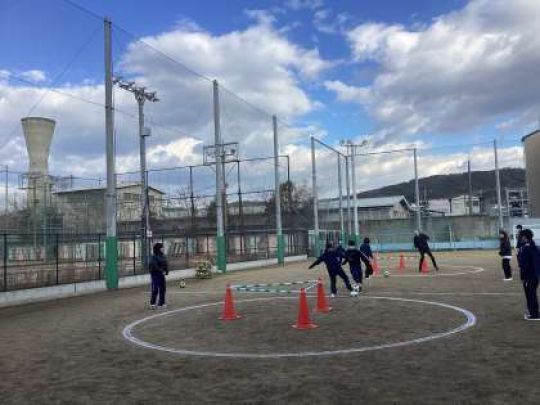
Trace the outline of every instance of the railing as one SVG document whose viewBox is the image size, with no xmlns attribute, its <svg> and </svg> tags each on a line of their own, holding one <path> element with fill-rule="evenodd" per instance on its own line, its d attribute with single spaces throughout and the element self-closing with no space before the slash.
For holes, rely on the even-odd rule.
<svg viewBox="0 0 540 405">
<path fill-rule="evenodd" d="M 0 291 L 16 290 L 103 279 L 105 275 L 105 235 L 101 234 L 70 235 L 62 234 L 43 235 L 27 234 L 0 234 L 0 254 L 2 258 L 2 276 L 0 280 Z M 208 259 L 213 260 L 216 253 L 215 234 L 182 235 L 164 234 L 155 236 L 149 240 L 149 247 L 158 242 L 163 242 L 171 270 L 194 268 L 199 260 Z M 275 234 L 268 232 L 230 233 L 227 238 L 228 250 L 227 258 L 229 263 L 255 260 L 276 258 L 277 251 Z M 118 272 L 120 277 L 145 273 L 141 263 L 141 241 L 139 235 L 130 234 L 118 236 Z M 304 255 L 307 251 L 307 233 L 303 231 L 285 232 L 285 256 Z"/>
</svg>

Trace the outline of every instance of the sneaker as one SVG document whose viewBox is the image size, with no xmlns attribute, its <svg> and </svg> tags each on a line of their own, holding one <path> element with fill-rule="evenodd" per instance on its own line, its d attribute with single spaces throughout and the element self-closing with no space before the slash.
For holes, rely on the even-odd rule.
<svg viewBox="0 0 540 405">
<path fill-rule="evenodd" d="M 511 281 L 514 279 L 511 277 L 509 278 L 503 278 L 503 281 Z"/>
<path fill-rule="evenodd" d="M 167 308 L 167 304 L 162 304 L 164 305 L 160 305 L 156 308 L 161 309 L 165 309 Z"/>
<path fill-rule="evenodd" d="M 525 320 L 530 321 L 540 321 L 540 317 L 532 317 L 531 315 L 525 314 L 524 317 Z"/>
<path fill-rule="evenodd" d="M 360 283 L 358 286 L 357 292 L 360 292 L 358 293 L 362 292 L 362 286 Z"/>
<path fill-rule="evenodd" d="M 158 307 L 154 304 L 151 304 L 149 307 L 149 309 L 154 310 Z"/>
<path fill-rule="evenodd" d="M 360 289 L 360 285 L 358 284 L 354 284 L 353 286 L 353 290 L 358 292 Z"/>
<path fill-rule="evenodd" d="M 331 298 L 335 298 L 336 296 L 337 295 L 332 293 L 330 296 Z"/>
<path fill-rule="evenodd" d="M 350 292 L 350 296 L 353 297 L 358 296 L 358 292 L 354 290 L 353 290 L 351 291 Z"/>
</svg>

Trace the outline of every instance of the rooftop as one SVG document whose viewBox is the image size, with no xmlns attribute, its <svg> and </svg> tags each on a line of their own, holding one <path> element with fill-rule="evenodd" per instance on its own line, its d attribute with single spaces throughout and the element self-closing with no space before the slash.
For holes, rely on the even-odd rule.
<svg viewBox="0 0 540 405">
<path fill-rule="evenodd" d="M 106 186 L 98 186 L 96 187 L 87 187 L 73 188 L 65 190 L 54 191 L 53 194 L 81 193 L 83 192 L 94 191 L 106 190 Z M 120 189 L 136 187 L 140 187 L 140 183 L 135 182 L 133 183 L 125 183 L 117 185 L 116 189 Z M 150 186 L 149 188 L 160 194 L 164 195 L 165 193 L 160 190 Z"/>
<path fill-rule="evenodd" d="M 378 197 L 372 198 L 357 198 L 357 208 L 362 208 L 391 207 L 397 204 L 405 204 L 408 208 L 410 206 L 404 195 L 399 195 L 397 196 Z M 319 206 L 330 209 L 339 209 L 339 198 L 332 198 L 330 199 L 323 199 L 319 200 Z M 343 199 L 343 206 L 346 207 L 346 196 Z"/>
</svg>

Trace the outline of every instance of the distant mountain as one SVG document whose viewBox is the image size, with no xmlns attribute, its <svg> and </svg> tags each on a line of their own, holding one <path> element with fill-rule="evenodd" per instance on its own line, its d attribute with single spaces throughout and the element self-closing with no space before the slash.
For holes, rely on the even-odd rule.
<svg viewBox="0 0 540 405">
<path fill-rule="evenodd" d="M 444 175 L 436 175 L 419 179 L 420 199 L 423 200 L 445 198 L 451 198 L 468 193 L 468 172 Z M 483 197 L 485 201 L 496 201 L 496 186 L 494 169 L 490 171 L 472 171 L 472 187 L 473 195 L 477 195 Z M 372 197 L 380 197 L 398 195 L 404 195 L 410 203 L 414 201 L 414 180 L 409 181 L 359 193 L 358 196 L 367 198 Z M 505 198 L 505 188 L 525 188 L 525 170 L 520 168 L 505 168 L 500 170 L 501 187 L 503 201 Z"/>
</svg>

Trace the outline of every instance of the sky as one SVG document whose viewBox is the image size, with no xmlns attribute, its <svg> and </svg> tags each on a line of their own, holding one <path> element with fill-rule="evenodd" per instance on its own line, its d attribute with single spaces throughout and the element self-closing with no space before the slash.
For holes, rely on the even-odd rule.
<svg viewBox="0 0 540 405">
<path fill-rule="evenodd" d="M 272 115 L 279 117 L 280 151 L 291 156 L 292 180 L 308 184 L 311 171 L 310 134 L 339 149 L 341 140 L 367 141 L 361 153 L 418 146 L 420 176 L 464 171 L 467 159 L 471 159 L 473 170 L 493 169 L 493 139 L 498 140 L 501 166 L 523 166 L 520 137 L 538 127 L 540 82 L 535 71 L 540 62 L 540 47 L 536 24 L 540 15 L 539 0 L 448 0 L 372 1 L 336 0 L 210 1 L 0 0 L 0 164 L 25 172 L 28 160 L 19 118 L 26 116 L 47 116 L 57 121 L 50 157 L 51 173 L 89 178 L 104 177 L 103 15 L 112 19 L 114 73 L 157 92 L 160 102 L 145 104 L 146 124 L 152 128 L 148 152 L 149 167 L 154 169 L 201 164 L 203 146 L 213 142 L 212 79 L 220 84 L 221 129 L 225 142 L 238 142 L 242 158 L 272 155 Z M 132 94 L 115 89 L 117 172 L 133 171 L 138 169 L 137 107 Z M 360 156 L 356 167 L 359 191 L 407 180 L 413 177 L 411 153 Z M 336 195 L 337 160 L 336 155 L 317 147 L 320 194 Z M 272 187 L 271 161 L 246 164 L 243 189 L 261 190 Z M 185 170 L 164 171 L 157 183 L 176 183 L 185 181 Z M 211 172 L 206 168 L 197 169 L 201 193 L 210 190 Z M 230 188 L 236 179 L 230 174 Z"/>
</svg>

